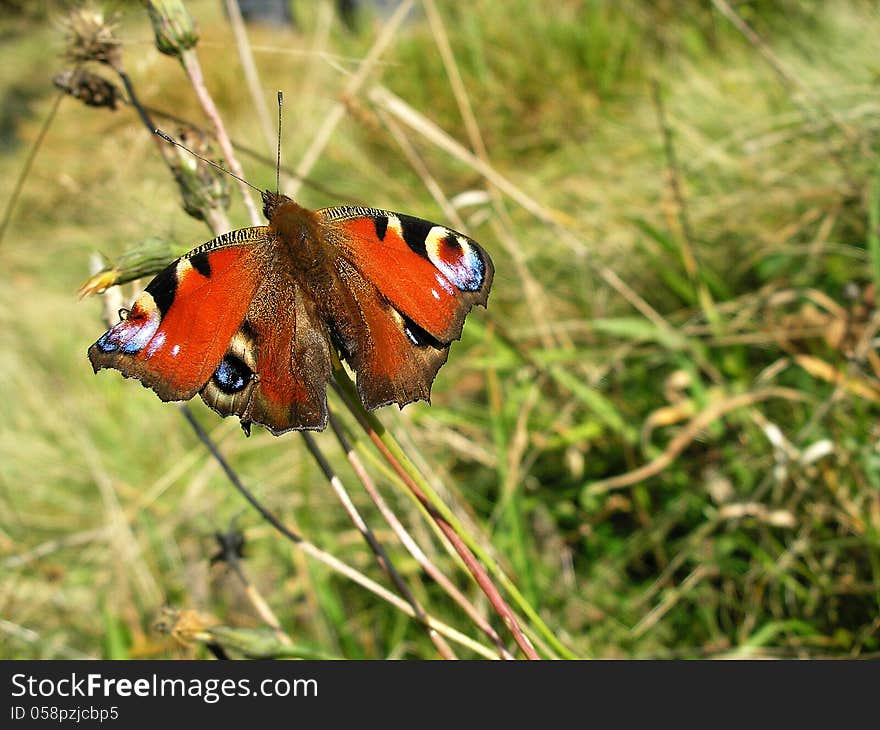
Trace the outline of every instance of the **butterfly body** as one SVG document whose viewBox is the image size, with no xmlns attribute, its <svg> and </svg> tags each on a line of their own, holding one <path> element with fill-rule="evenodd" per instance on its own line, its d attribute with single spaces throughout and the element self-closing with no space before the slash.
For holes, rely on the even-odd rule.
<svg viewBox="0 0 880 730">
<path fill-rule="evenodd" d="M 430 386 L 446 358 L 452 341 L 459 338 L 466 314 L 474 304 L 486 305 L 494 270 L 488 254 L 465 235 L 420 219 L 371 208 L 343 207 L 309 211 L 283 195 L 267 192 L 262 195 L 268 225 L 232 231 L 198 247 L 171 264 L 151 281 L 124 319 L 107 331 L 88 351 L 94 371 L 111 366 L 155 391 L 163 401 L 186 400 L 197 394 L 222 415 L 238 414 L 246 431 L 255 422 L 278 434 L 289 430 L 324 429 L 327 421 L 326 386 L 331 373 L 331 346 L 355 369 L 360 397 L 366 408 L 430 398 Z"/>
</svg>

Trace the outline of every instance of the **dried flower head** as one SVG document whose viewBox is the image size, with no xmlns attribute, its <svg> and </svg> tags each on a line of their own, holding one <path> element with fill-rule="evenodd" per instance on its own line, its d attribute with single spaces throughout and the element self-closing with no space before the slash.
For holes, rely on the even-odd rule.
<svg viewBox="0 0 880 730">
<path fill-rule="evenodd" d="M 197 27 L 193 19 L 180 0 L 143 0 L 148 11 L 152 24 L 156 40 L 157 49 L 164 54 L 178 57 L 184 52 L 194 47 L 198 41 L 199 35 Z"/>
<path fill-rule="evenodd" d="M 78 63 L 93 61 L 109 65 L 117 70 L 121 68 L 121 43 L 115 36 L 116 18 L 105 18 L 103 12 L 93 7 L 85 6 L 73 10 L 61 21 L 63 29 L 67 36 L 67 47 L 64 55 L 71 61 Z"/>
<path fill-rule="evenodd" d="M 199 636 L 212 627 L 219 623 L 215 617 L 190 609 L 178 610 L 168 607 L 164 607 L 154 625 L 154 629 L 160 633 L 169 635 L 182 645 L 186 646 L 199 639 Z"/>
<path fill-rule="evenodd" d="M 208 210 L 228 207 L 230 201 L 229 184 L 224 173 L 179 147 L 173 147 L 165 156 L 181 192 L 184 210 L 191 216 L 200 220 L 209 220 Z M 222 159 L 218 158 L 208 137 L 202 133 L 190 127 L 180 127 L 177 137 L 178 141 L 201 156 L 216 161 L 222 166 Z"/>
<path fill-rule="evenodd" d="M 106 107 L 114 111 L 120 102 L 121 94 L 120 89 L 102 76 L 83 69 L 73 69 L 61 72 L 53 78 L 54 85 L 66 93 L 89 106 L 98 107 Z"/>
</svg>

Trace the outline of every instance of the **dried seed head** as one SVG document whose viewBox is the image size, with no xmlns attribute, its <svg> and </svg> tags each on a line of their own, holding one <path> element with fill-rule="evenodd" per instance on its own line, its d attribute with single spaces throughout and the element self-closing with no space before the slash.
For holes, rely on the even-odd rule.
<svg viewBox="0 0 880 730">
<path fill-rule="evenodd" d="M 229 184 L 225 174 L 179 147 L 174 146 L 164 154 L 181 192 L 184 210 L 193 217 L 200 220 L 209 220 L 207 214 L 210 209 L 228 208 L 230 200 Z M 177 139 L 180 143 L 202 156 L 215 161 L 222 166 L 224 161 L 215 153 L 209 138 L 195 129 L 182 127 L 178 130 Z"/>
<path fill-rule="evenodd" d="M 121 92 L 114 84 L 97 74 L 82 69 L 64 70 L 52 79 L 55 86 L 71 96 L 80 100 L 88 106 L 99 107 L 106 107 L 114 111 L 121 100 Z"/>
<path fill-rule="evenodd" d="M 156 40 L 157 49 L 164 54 L 178 57 L 184 52 L 194 47 L 198 43 L 199 35 L 197 27 L 193 19 L 180 0 L 143 0 L 150 16 Z"/>
<path fill-rule="evenodd" d="M 202 634 L 212 626 L 216 626 L 219 622 L 215 617 L 191 609 L 177 610 L 165 606 L 161 612 L 153 627 L 157 632 L 171 636 L 182 645 L 187 645 L 198 640 Z"/>
<path fill-rule="evenodd" d="M 73 10 L 60 22 L 67 37 L 67 47 L 64 55 L 71 61 L 77 63 L 92 61 L 109 65 L 117 70 L 121 69 L 121 43 L 115 36 L 115 18 L 105 18 L 103 12 L 93 7 L 84 6 Z"/>
</svg>

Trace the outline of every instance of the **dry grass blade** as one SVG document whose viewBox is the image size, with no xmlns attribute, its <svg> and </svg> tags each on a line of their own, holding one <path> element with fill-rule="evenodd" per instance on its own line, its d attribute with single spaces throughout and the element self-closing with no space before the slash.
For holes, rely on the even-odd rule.
<svg viewBox="0 0 880 730">
<path fill-rule="evenodd" d="M 773 398 L 779 398 L 792 401 L 803 401 L 807 399 L 803 393 L 793 389 L 773 387 L 730 397 L 711 405 L 702 411 L 694 418 L 672 439 L 662 454 L 643 466 L 627 473 L 596 481 L 589 485 L 586 490 L 587 495 L 594 496 L 641 482 L 659 474 L 673 462 L 697 436 L 705 428 L 714 421 L 731 411 Z"/>
<path fill-rule="evenodd" d="M 450 522 L 437 509 L 435 505 L 391 451 L 369 421 L 366 412 L 361 405 L 353 401 L 351 383 L 348 388 L 337 387 L 337 391 L 347 401 L 349 408 L 356 417 L 360 425 L 383 457 L 421 504 L 464 562 L 474 579 L 486 595 L 495 610 L 502 619 L 526 658 L 534 660 L 540 659 L 531 643 L 522 631 L 515 616 L 489 577 L 486 571 Z M 336 371 L 337 379 L 348 379 L 344 372 Z"/>
<path fill-rule="evenodd" d="M 479 629 L 483 631 L 498 649 L 500 656 L 505 659 L 512 658 L 498 635 L 478 610 L 435 564 L 429 558 L 409 533 L 382 497 L 372 479 L 345 434 L 337 419 L 331 413 L 330 424 L 358 477 L 379 511 L 407 550 L 431 578 L 460 606 Z"/>
<path fill-rule="evenodd" d="M 345 99 L 356 96 L 361 89 L 383 54 L 395 39 L 398 29 L 413 7 L 413 0 L 403 0 L 383 26 L 381 31 L 355 73 L 347 83 L 341 95 L 342 99 L 336 102 L 326 116 L 324 121 L 296 169 L 297 177 L 288 189 L 289 194 L 294 198 L 298 192 L 301 178 L 309 173 L 322 154 L 336 127 L 345 115 L 346 109 Z"/>
<path fill-rule="evenodd" d="M 245 177 L 243 169 L 239 163 L 221 116 L 207 88 L 201 66 L 194 51 L 189 50 L 182 53 L 181 60 L 189 78 L 190 82 L 215 133 L 223 155 L 230 169 L 241 180 L 237 181 L 242 198 L 254 226 L 262 224 L 262 218 L 254 201 L 249 187 L 242 181 Z"/>
<path fill-rule="evenodd" d="M 237 0 L 226 0 L 225 4 L 241 62 L 246 84 L 256 112 L 259 124 L 270 154 L 275 152 L 276 144 L 274 127 L 260 82 L 259 77 L 241 11 Z"/>
<path fill-rule="evenodd" d="M 554 224 L 571 225 L 575 222 L 568 214 L 542 205 L 507 179 L 486 162 L 464 147 L 435 124 L 414 109 L 402 99 L 378 84 L 369 91 L 368 96 L 371 102 L 396 117 L 406 125 L 455 158 L 472 168 L 492 184 L 525 209 L 541 220 Z"/>
<path fill-rule="evenodd" d="M 786 85 L 797 90 L 810 100 L 811 104 L 830 120 L 853 142 L 857 141 L 857 135 L 854 129 L 847 124 L 803 83 L 797 75 L 788 70 L 786 66 L 771 49 L 729 4 L 726 0 L 711 0 L 713 5 L 735 26 L 762 55 Z"/>
<path fill-rule="evenodd" d="M 256 509 L 263 519 L 281 534 L 293 543 L 296 548 L 332 570 L 371 592 L 411 617 L 416 618 L 416 612 L 409 603 L 329 553 L 322 550 L 290 529 L 260 502 L 246 487 L 210 438 L 194 418 L 186 406 L 182 406 L 181 411 L 199 438 L 218 462 L 230 481 L 244 498 Z M 491 650 L 442 622 L 430 616 L 426 618 L 429 627 L 445 637 L 487 658 L 495 658 L 495 654 Z"/>
<path fill-rule="evenodd" d="M 318 448 L 313 438 L 307 433 L 303 433 L 303 439 L 308 449 L 318 464 L 343 506 L 350 519 L 366 541 L 383 571 L 387 574 L 401 594 L 411 606 L 418 621 L 423 624 L 441 656 L 445 659 L 456 659 L 455 654 L 443 638 L 431 627 L 428 614 L 408 586 L 396 568 L 385 550 L 360 514 L 338 476 Z M 357 477 L 363 482 L 368 478 L 365 471 L 356 470 Z"/>
</svg>

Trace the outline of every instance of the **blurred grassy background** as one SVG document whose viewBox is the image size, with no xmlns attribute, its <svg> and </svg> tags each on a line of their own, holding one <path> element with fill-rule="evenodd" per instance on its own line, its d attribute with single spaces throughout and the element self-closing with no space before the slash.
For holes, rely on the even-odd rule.
<svg viewBox="0 0 880 730">
<path fill-rule="evenodd" d="M 873 2 L 741 1 L 734 8 L 767 45 L 751 44 L 711 2 L 480 1 L 437 4 L 492 167 L 561 224 L 547 223 L 515 199 L 478 194 L 458 210 L 469 232 L 492 253 L 497 272 L 488 312 L 474 312 L 435 385 L 433 402 L 379 414 L 455 493 L 549 627 L 578 655 L 603 657 L 858 656 L 880 651 L 880 362 L 877 355 L 880 230 L 878 10 Z M 74 297 L 95 249 L 113 258 L 132 243 L 156 234 L 172 239 L 181 252 L 211 235 L 183 213 L 155 147 L 130 108 L 93 111 L 68 98 L 48 131 L 0 250 L 5 281 L 0 298 L 0 657 L 204 657 L 204 650 L 173 643 L 152 627 L 164 605 L 210 613 L 229 626 L 258 626 L 258 619 L 224 566 L 211 564 L 215 533 L 236 520 L 247 536 L 245 568 L 293 638 L 326 654 L 353 658 L 435 657 L 431 643 L 410 619 L 289 547 L 244 504 L 173 407 L 113 372 L 94 377 L 84 352 L 102 331 L 99 302 Z M 366 14 L 356 31 L 346 31 L 328 3 L 296 3 L 298 30 L 250 29 L 266 98 L 285 91 L 284 160 L 295 167 L 382 25 Z M 296 436 L 243 438 L 237 425 L 197 405 L 196 413 L 255 493 L 312 541 L 382 583 L 381 573 Z M 374 97 L 357 94 L 310 176 L 331 193 L 305 186 L 297 198 L 312 207 L 356 201 L 450 223 L 378 115 Z M 64 66 L 53 3 L 4 3 L 0 52 L 0 201 L 5 202 L 55 95 L 50 77 Z M 363 90 L 382 84 L 466 147 L 472 146 L 431 29 L 420 10 L 404 25 Z M 187 2 L 202 30 L 199 52 L 208 82 L 233 137 L 268 155 L 220 2 Z M 204 123 L 178 64 L 156 52 L 146 15 L 138 4 L 118 4 L 126 65 L 145 103 Z M 489 190 L 485 178 L 425 138 L 403 129 L 447 197 Z M 462 616 L 394 543 L 369 501 L 351 492 L 430 611 L 456 626 Z M 438 564 L 453 567 L 406 499 L 386 493 Z M 250 181 L 272 186 L 274 168 L 242 155 Z M 344 479 L 355 483 L 330 435 L 320 437 Z M 248 223 L 238 200 L 229 213 L 236 226 Z M 481 593 L 461 577 L 459 584 L 479 604 Z"/>
</svg>

